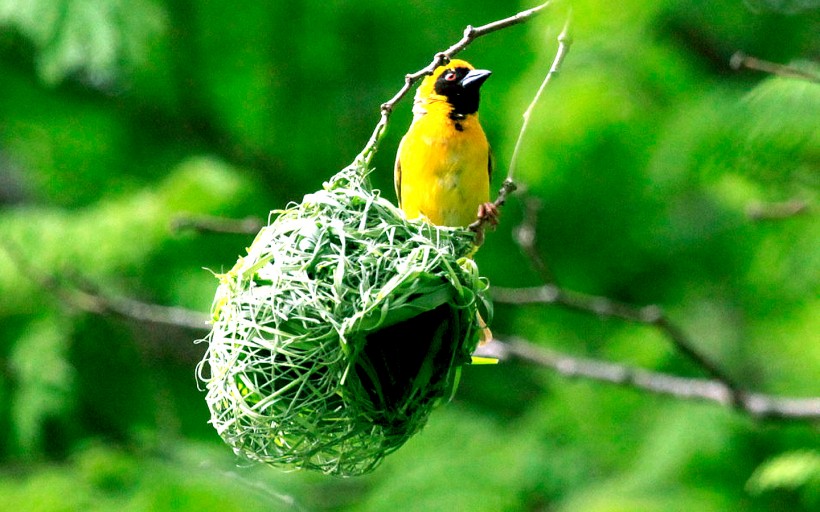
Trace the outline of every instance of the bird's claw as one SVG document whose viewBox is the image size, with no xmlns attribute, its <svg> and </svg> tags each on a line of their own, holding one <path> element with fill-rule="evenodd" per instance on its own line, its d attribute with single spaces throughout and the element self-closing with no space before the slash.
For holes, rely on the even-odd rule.
<svg viewBox="0 0 820 512">
<path fill-rule="evenodd" d="M 498 225 L 500 214 L 499 208 L 492 202 L 486 202 L 479 205 L 477 213 L 477 217 L 480 222 L 484 224 L 488 224 L 494 228 Z"/>
</svg>

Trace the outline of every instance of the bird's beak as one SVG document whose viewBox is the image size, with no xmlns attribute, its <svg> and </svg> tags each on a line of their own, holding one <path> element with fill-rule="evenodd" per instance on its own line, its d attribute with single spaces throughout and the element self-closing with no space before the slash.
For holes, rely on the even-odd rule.
<svg viewBox="0 0 820 512">
<path fill-rule="evenodd" d="M 477 69 L 473 70 L 470 70 L 459 83 L 464 88 L 477 88 L 481 86 L 492 73 L 488 70 Z"/>
</svg>

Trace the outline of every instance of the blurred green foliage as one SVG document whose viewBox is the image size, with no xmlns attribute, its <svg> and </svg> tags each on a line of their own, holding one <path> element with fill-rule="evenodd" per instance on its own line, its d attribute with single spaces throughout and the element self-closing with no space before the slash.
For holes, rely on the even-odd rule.
<svg viewBox="0 0 820 512">
<path fill-rule="evenodd" d="M 366 478 L 344 480 L 303 473 L 288 474 L 235 461 L 212 429 L 192 372 L 204 349 L 191 341 L 203 333 L 79 311 L 42 286 L 44 281 L 89 282 L 106 293 L 207 311 L 217 283 L 208 271 L 229 269 L 252 236 L 173 233 L 170 222 L 182 213 L 265 218 L 269 211 L 314 190 L 358 153 L 378 118 L 378 106 L 398 89 L 405 73 L 418 69 L 459 37 L 464 24 L 482 24 L 512 14 L 518 7 L 490 1 L 261 2 L 257 3 L 95 0 L 0 0 L 0 242 L 0 423 L 0 507 L 4 510 L 474 510 L 643 511 L 816 510 L 819 504 L 816 425 L 758 422 L 714 405 L 682 402 L 591 382 L 573 382 L 536 368 L 510 364 L 466 369 L 456 401 L 434 413 L 426 429 Z M 704 351 L 750 390 L 799 396 L 817 395 L 820 364 L 820 224 L 816 215 L 820 165 L 820 87 L 817 83 L 729 69 L 729 57 L 736 51 L 814 71 L 820 49 L 820 8 L 812 0 L 704 0 L 600 2 L 577 0 L 574 5 L 574 43 L 560 75 L 536 109 L 516 178 L 541 200 L 538 247 L 560 285 L 637 304 L 660 303 Z M 497 185 L 504 176 L 523 112 L 552 58 L 565 10 L 558 6 L 532 22 L 479 39 L 461 56 L 495 72 L 484 89 L 481 116 L 498 159 Z M 495 334 L 513 334 L 573 354 L 610 359 L 689 376 L 702 375 L 652 329 L 552 308 L 496 306 Z M 502 225 L 477 256 L 483 273 L 496 285 L 538 285 L 536 274 L 510 239 L 523 207 L 513 199 L 504 210 Z M 395 148 L 410 119 L 407 99 L 396 112 L 376 160 L 375 185 L 390 192 Z M 749 206 L 792 200 L 808 203 L 808 213 L 784 219 L 755 221 L 746 214 Z"/>
</svg>

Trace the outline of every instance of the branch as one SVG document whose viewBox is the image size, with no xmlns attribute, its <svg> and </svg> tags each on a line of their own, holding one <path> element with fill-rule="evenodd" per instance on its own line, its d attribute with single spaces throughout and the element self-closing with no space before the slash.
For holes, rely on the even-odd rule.
<svg viewBox="0 0 820 512">
<path fill-rule="evenodd" d="M 494 32 L 526 21 L 538 14 L 553 2 L 548 1 L 538 6 L 521 12 L 510 17 L 477 27 L 469 25 L 465 29 L 462 38 L 443 52 L 437 53 L 428 65 L 414 73 L 406 75 L 404 86 L 389 100 L 381 105 L 382 114 L 391 113 L 396 103 L 405 96 L 416 82 L 425 76 L 432 74 L 437 67 L 447 62 L 463 50 L 476 39 Z"/>
<path fill-rule="evenodd" d="M 508 195 L 514 192 L 517 188 L 513 178 L 522 141 L 527 130 L 532 113 L 548 83 L 558 72 L 569 51 L 572 40 L 570 35 L 571 17 L 571 11 L 568 15 L 562 30 L 558 37 L 558 50 L 548 71 L 528 107 L 523 114 L 523 120 L 514 149 L 506 178 L 503 183 L 498 195 L 493 204 L 498 209 L 506 203 Z M 476 233 L 475 245 L 479 246 L 483 244 L 485 228 L 496 221 L 488 216 L 482 216 L 467 227 Z"/>
<path fill-rule="evenodd" d="M 551 66 L 528 107 L 523 114 L 523 121 L 513 152 L 508 170 L 507 180 L 512 181 L 517 162 L 521 144 L 530 121 L 531 115 L 543 92 L 550 81 L 559 71 L 569 51 L 572 40 L 570 33 L 571 19 L 571 12 L 567 17 L 561 32 L 558 37 L 558 48 Z"/>
<path fill-rule="evenodd" d="M 82 286 L 75 283 L 69 283 L 65 274 L 61 280 L 34 267 L 14 243 L 9 240 L 1 240 L 0 250 L 4 251 L 17 268 L 20 274 L 28 278 L 42 289 L 52 294 L 65 305 L 78 310 L 100 315 L 111 314 L 136 320 L 198 330 L 208 330 L 209 319 L 207 314 L 178 307 L 156 305 L 131 298 L 105 296 L 92 290 L 90 286 Z"/>
<path fill-rule="evenodd" d="M 814 420 L 820 419 L 820 397 L 802 398 L 783 397 L 757 393 L 743 393 L 737 396 L 735 391 L 720 380 L 688 378 L 646 370 L 627 365 L 571 356 L 540 347 L 518 338 L 512 338 L 507 341 L 494 340 L 480 348 L 477 354 L 504 360 L 515 359 L 553 370 L 566 377 L 581 378 L 623 386 L 686 400 L 702 400 L 730 407 L 759 419 Z"/>
<path fill-rule="evenodd" d="M 737 409 L 759 418 L 774 418 L 795 420 L 820 418 L 820 398 L 785 398 L 756 393 L 738 393 L 720 380 L 694 379 L 653 372 L 625 365 L 590 359 L 577 358 L 545 349 L 520 339 L 514 338 L 507 342 L 495 340 L 481 347 L 476 353 L 503 360 L 516 359 L 552 369 L 567 377 L 578 377 L 611 383 L 684 399 L 698 399 L 714 402 Z M 207 331 L 209 319 L 206 313 L 179 307 L 170 307 L 153 304 L 127 297 L 107 297 L 78 288 L 69 287 L 48 276 L 37 272 L 20 257 L 19 253 L 10 249 L 10 243 L 0 243 L 0 248 L 6 251 L 23 273 L 60 299 L 65 305 L 84 311 L 100 315 L 111 314 L 139 321 L 196 330 Z"/>
<path fill-rule="evenodd" d="M 714 363 L 698 351 L 682 330 L 667 317 L 660 307 L 653 305 L 642 307 L 637 307 L 600 296 L 589 295 L 560 288 L 556 285 L 548 284 L 539 287 L 515 288 L 492 287 L 492 296 L 495 302 L 520 305 L 537 303 L 558 305 L 568 309 L 656 327 L 672 342 L 675 347 L 713 378 L 724 383 L 728 389 L 733 391 L 736 398 L 740 395 L 739 386 Z"/>
<path fill-rule="evenodd" d="M 462 38 L 443 52 L 437 53 L 429 64 L 420 70 L 406 75 L 404 84 L 395 95 L 380 107 L 381 117 L 365 147 L 354 160 L 354 166 L 367 167 L 376 151 L 379 141 L 383 135 L 394 107 L 410 90 L 415 83 L 423 77 L 431 74 L 440 65 L 447 62 L 464 49 L 472 42 L 478 38 L 499 30 L 528 21 L 552 4 L 551 0 L 540 5 L 520 12 L 512 16 L 477 27 L 469 25 L 465 28 Z"/>
<path fill-rule="evenodd" d="M 749 205 L 746 210 L 746 214 L 752 221 L 782 220 L 808 213 L 810 211 L 808 202 L 798 199 L 793 199 L 788 201 L 776 203 L 754 203 Z"/>
<path fill-rule="evenodd" d="M 537 219 L 542 205 L 540 199 L 531 195 L 524 194 L 524 208 L 523 219 L 520 225 L 513 230 L 513 236 L 516 243 L 529 260 L 541 279 L 545 283 L 551 283 L 555 281 L 554 277 L 543 258 L 541 258 L 536 246 L 537 236 Z"/>
<path fill-rule="evenodd" d="M 173 219 L 171 225 L 172 231 L 176 233 L 187 230 L 192 230 L 198 233 L 210 232 L 215 233 L 242 234 L 256 234 L 263 226 L 262 221 L 255 217 L 248 217 L 241 219 L 234 219 L 215 216 L 200 215 L 196 216 L 188 215 L 180 215 Z"/>
<path fill-rule="evenodd" d="M 180 307 L 158 305 L 122 296 L 114 297 L 91 293 L 83 290 L 75 289 L 72 293 L 84 295 L 84 301 L 94 306 L 86 311 L 98 314 L 110 313 L 125 318 L 157 324 L 161 324 L 189 329 L 206 331 L 210 329 L 209 324 L 209 316 L 204 313 Z"/>
<path fill-rule="evenodd" d="M 700 367 L 711 377 L 722 382 L 732 391 L 734 400 L 740 400 L 740 388 L 734 380 L 717 365 L 699 351 L 682 330 L 668 318 L 660 307 L 656 305 L 638 307 L 610 299 L 606 297 L 590 295 L 563 289 L 556 285 L 536 247 L 537 221 L 538 209 L 531 203 L 517 232 L 527 236 L 516 236 L 516 242 L 544 279 L 545 284 L 539 287 L 521 288 L 513 288 L 493 287 L 492 292 L 493 298 L 498 302 L 517 304 L 542 303 L 559 305 L 569 309 L 656 327 L 672 342 L 676 349 Z"/>
<path fill-rule="evenodd" d="M 744 68 L 760 71 L 784 77 L 800 79 L 816 83 L 820 83 L 820 75 L 813 73 L 791 66 L 784 65 L 760 59 L 747 55 L 741 51 L 737 51 L 730 59 L 730 67 L 736 70 Z"/>
</svg>

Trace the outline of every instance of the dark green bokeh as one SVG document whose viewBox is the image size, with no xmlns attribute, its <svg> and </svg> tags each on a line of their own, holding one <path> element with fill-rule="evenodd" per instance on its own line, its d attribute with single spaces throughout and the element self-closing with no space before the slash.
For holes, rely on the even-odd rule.
<svg viewBox="0 0 820 512">
<path fill-rule="evenodd" d="M 512 364 L 466 369 L 455 402 L 434 412 L 425 430 L 367 477 L 345 480 L 304 473 L 288 474 L 235 461 L 207 422 L 208 412 L 192 373 L 205 348 L 191 342 L 205 333 L 78 311 L 37 283 L 44 278 L 88 281 L 105 293 L 207 311 L 217 284 L 210 272 L 229 269 L 253 236 L 173 233 L 169 225 L 179 213 L 260 218 L 316 189 L 360 151 L 378 118 L 378 107 L 400 87 L 403 77 L 459 38 L 464 25 L 490 22 L 526 7 L 488 1 L 262 2 L 257 3 L 100 0 L 0 0 L 0 241 L 17 256 L 0 253 L 0 508 L 12 510 L 474 510 L 645 511 L 814 510 L 820 502 L 818 435 L 813 425 L 755 421 L 716 405 L 690 403 L 597 383 L 569 381 L 546 370 Z M 560 285 L 640 305 L 659 303 L 701 349 L 749 389 L 792 396 L 817 396 L 820 365 L 820 223 L 815 215 L 820 166 L 820 85 L 729 68 L 734 51 L 815 71 L 820 49 L 820 9 L 811 0 L 706 0 L 598 2 L 573 1 L 574 44 L 561 72 L 535 110 L 516 178 L 541 200 L 537 246 Z M 523 113 L 551 61 L 566 8 L 557 7 L 532 22 L 478 39 L 461 57 L 495 72 L 483 89 L 481 117 L 497 158 L 495 189 L 505 174 Z M 498 337 L 515 334 L 549 348 L 690 376 L 704 376 L 655 330 L 549 307 L 497 305 L 493 330 Z M 482 271 L 496 286 L 537 285 L 538 277 L 510 239 L 523 207 L 514 197 L 477 258 Z M 374 183 L 392 198 L 392 167 L 396 146 L 410 119 L 410 98 L 399 105 L 375 161 Z M 807 202 L 809 213 L 782 220 L 753 221 L 748 207 L 793 200 Z"/>
</svg>

